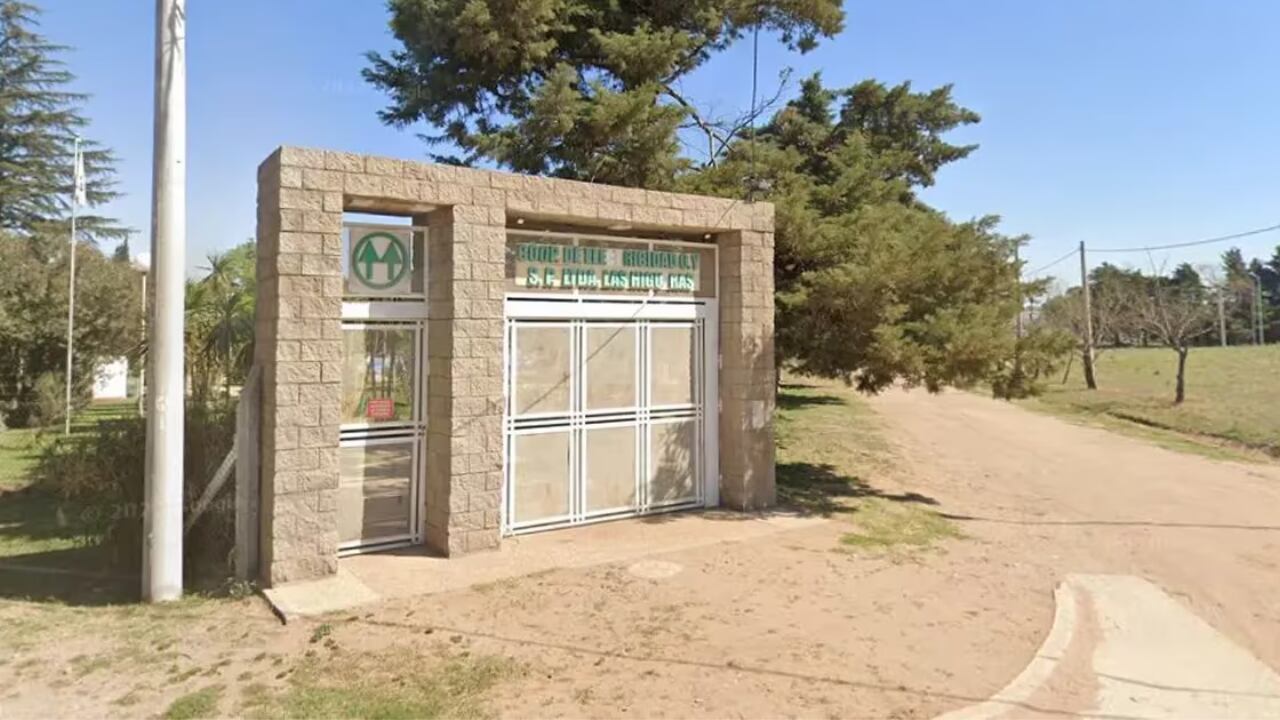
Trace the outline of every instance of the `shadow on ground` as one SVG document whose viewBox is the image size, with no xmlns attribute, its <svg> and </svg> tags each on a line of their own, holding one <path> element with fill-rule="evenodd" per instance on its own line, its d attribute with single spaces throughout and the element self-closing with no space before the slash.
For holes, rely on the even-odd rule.
<svg viewBox="0 0 1280 720">
<path fill-rule="evenodd" d="M 97 605 L 137 599 L 139 584 L 136 576 L 112 574 L 104 569 L 111 566 L 109 553 L 102 546 L 82 544 L 67 519 L 77 511 L 63 506 L 57 498 L 36 488 L 30 487 L 21 490 L 0 493 L 0 598 L 56 601 L 73 605 Z"/>
<path fill-rule="evenodd" d="M 847 401 L 834 395 L 827 394 L 815 395 L 803 395 L 787 392 L 777 394 L 776 401 L 777 408 L 784 411 L 801 409 L 806 407 L 817 406 L 846 405 Z"/>
<path fill-rule="evenodd" d="M 856 511 L 856 507 L 847 501 L 868 498 L 877 498 L 895 502 L 914 503 L 935 506 L 939 504 L 934 498 L 914 492 L 898 493 L 888 493 L 872 486 L 863 478 L 840 473 L 833 465 L 804 462 L 789 462 L 776 465 L 778 495 L 779 503 L 802 514 L 828 517 L 834 514 L 851 513 Z"/>
</svg>

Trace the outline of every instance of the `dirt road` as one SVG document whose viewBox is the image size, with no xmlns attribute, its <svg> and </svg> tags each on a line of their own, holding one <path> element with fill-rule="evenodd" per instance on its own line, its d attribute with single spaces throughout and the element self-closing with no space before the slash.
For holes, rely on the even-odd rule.
<svg viewBox="0 0 1280 720">
<path fill-rule="evenodd" d="M 1280 467 L 1216 461 L 1173 452 L 1098 429 L 1083 427 L 969 394 L 954 392 L 939 396 L 894 391 L 871 402 L 889 427 L 915 491 L 936 499 L 943 514 L 959 519 L 965 531 L 987 542 L 992 559 L 1031 564 L 1044 579 L 1075 573 L 1107 573 L 1143 577 L 1185 603 L 1193 612 L 1273 668 L 1280 668 Z"/>
<path fill-rule="evenodd" d="M 492 714 L 507 717 L 740 717 L 925 718 L 976 705 L 1001 692 L 1035 657 L 1055 621 L 1055 588 L 1072 575 L 1093 594 L 1080 594 L 1078 615 L 1095 618 L 1092 635 L 1133 606 L 1126 597 L 1173 598 L 1159 608 L 1169 627 L 1187 627 L 1191 613 L 1271 668 L 1280 668 L 1280 466 L 1231 464 L 1181 454 L 972 395 L 889 392 L 866 403 L 841 386 L 791 387 L 781 399 L 779 471 L 789 498 L 815 521 L 767 535 L 717 529 L 738 520 L 689 513 L 629 521 L 676 536 L 706 534 L 714 541 L 645 548 L 645 557 L 517 573 L 426 595 L 391 597 L 354 610 L 279 625 L 260 600 L 206 601 L 173 609 L 68 607 L 56 603 L 0 602 L 0 716 L 44 717 L 54 697 L 65 716 L 153 716 L 205 692 L 209 715 L 316 715 Z M 1068 671 L 1023 700 L 998 706 L 998 715 L 1055 717 L 1098 709 L 1102 694 L 1140 705 L 1122 679 L 1089 676 L 1090 657 L 1123 667 L 1126 658 L 1086 631 L 1078 634 L 1104 652 L 1071 641 L 1061 664 Z M 547 535 L 558 544 L 610 544 L 610 526 L 590 526 Z M 1114 575 L 1147 579 L 1153 586 L 1111 583 Z M 1141 689 L 1182 697 L 1183 685 Z M 935 512 L 954 519 L 941 529 Z"/>
</svg>

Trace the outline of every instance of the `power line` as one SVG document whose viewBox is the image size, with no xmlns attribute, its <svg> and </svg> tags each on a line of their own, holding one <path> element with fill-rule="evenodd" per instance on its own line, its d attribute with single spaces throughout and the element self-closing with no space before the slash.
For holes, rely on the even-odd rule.
<svg viewBox="0 0 1280 720">
<path fill-rule="evenodd" d="M 1034 276 L 1059 264 L 1072 257 L 1077 253 L 1078 249 L 1072 249 L 1071 251 L 1050 263 L 1025 274 Z"/>
<path fill-rule="evenodd" d="M 1224 236 L 1216 237 L 1194 241 L 1157 246 L 1150 246 L 1123 248 L 1089 248 L 1089 252 L 1100 253 L 1146 252 L 1151 251 L 1175 249 L 1217 243 L 1265 233 L 1273 231 L 1280 230 L 1280 224 L 1265 227 Z"/>
</svg>

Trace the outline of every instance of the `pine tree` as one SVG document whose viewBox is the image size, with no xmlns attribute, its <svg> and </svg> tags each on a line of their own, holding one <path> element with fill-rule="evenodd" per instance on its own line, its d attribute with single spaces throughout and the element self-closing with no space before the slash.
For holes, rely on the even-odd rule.
<svg viewBox="0 0 1280 720">
<path fill-rule="evenodd" d="M 36 32 L 39 9 L 23 0 L 0 0 L 0 227 L 26 237 L 47 236 L 64 237 L 70 212 L 70 194 L 73 182 L 74 140 L 89 124 L 79 110 L 86 96 L 66 89 L 75 77 L 58 57 L 68 48 L 52 43 Z M 91 207 L 108 201 L 118 195 L 114 190 L 114 157 L 110 151 L 86 140 L 81 142 L 87 180 L 87 196 Z M 78 224 L 82 238 L 121 237 L 125 231 L 110 220 L 82 210 Z"/>
<path fill-rule="evenodd" d="M 813 47 L 819 37 L 829 37 L 840 31 L 844 16 L 839 0 L 655 0 L 644 3 L 606 3 L 587 0 L 390 0 L 392 31 L 403 47 L 384 57 L 372 52 L 365 78 L 391 95 L 391 105 L 379 115 L 386 123 L 403 128 L 424 121 L 441 132 L 423 137 L 434 144 L 451 143 L 462 155 L 434 154 L 437 160 L 466 163 L 487 159 L 521 172 L 651 188 L 667 187 L 691 162 L 681 155 L 677 132 L 684 126 L 706 133 L 712 150 L 730 140 L 732 128 L 719 127 L 680 92 L 680 80 L 755 27 L 778 33 L 784 42 L 803 52 Z"/>
<path fill-rule="evenodd" d="M 739 139 L 719 166 L 680 178 L 684 190 L 738 197 L 747 179 L 758 178 L 770 189 L 764 196 L 776 206 L 775 259 L 776 352 L 780 362 L 801 373 L 845 379 L 867 392 L 876 392 L 897 381 L 934 388 L 986 381 L 1000 394 L 1019 395 L 1069 346 L 1055 330 L 1027 334 L 1019 344 L 1012 330 L 1019 300 L 1044 292 L 1044 283 L 1020 284 L 1013 249 L 1026 239 L 998 234 L 994 216 L 956 224 L 918 199 L 918 188 L 932 185 L 940 168 L 973 152 L 974 146 L 949 144 L 943 137 L 949 130 L 979 121 L 978 115 L 954 102 L 947 85 L 921 94 L 906 84 L 891 86 L 868 80 L 847 88 L 829 89 L 815 75 L 802 82 L 799 93 L 751 138 Z M 1036 358 L 1029 378 L 1013 359 Z"/>
</svg>

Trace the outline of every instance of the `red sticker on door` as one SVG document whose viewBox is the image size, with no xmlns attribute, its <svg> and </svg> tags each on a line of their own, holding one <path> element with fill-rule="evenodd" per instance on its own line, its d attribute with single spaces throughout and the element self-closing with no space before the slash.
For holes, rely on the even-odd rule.
<svg viewBox="0 0 1280 720">
<path fill-rule="evenodd" d="M 366 408 L 366 415 L 367 419 L 375 421 L 390 420 L 394 418 L 395 413 L 394 406 L 394 402 L 392 398 L 372 398 L 367 401 Z"/>
</svg>

